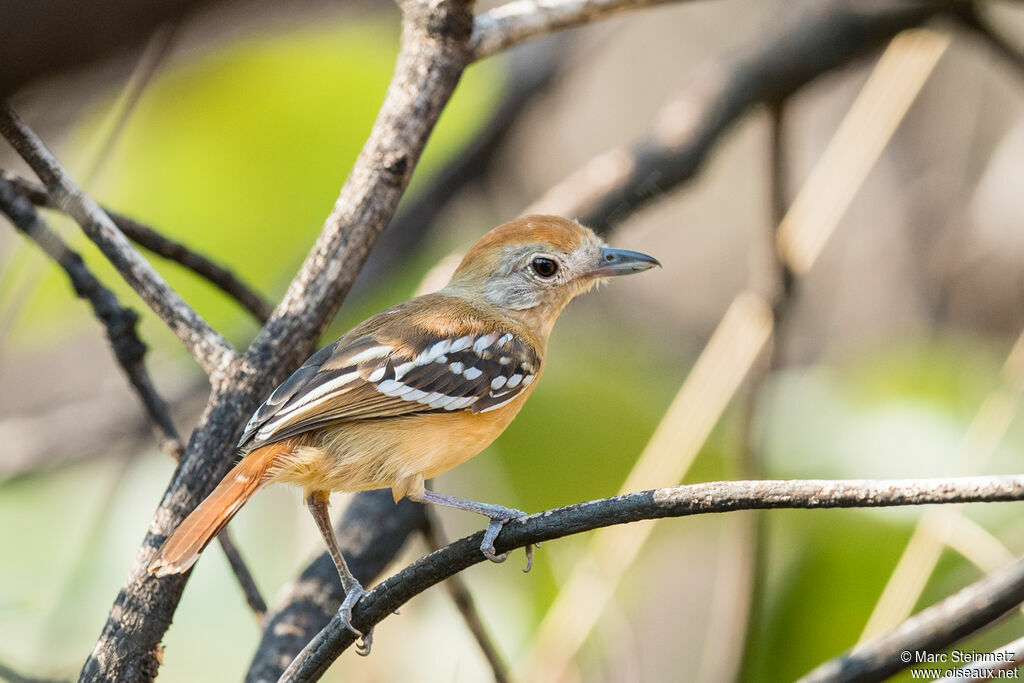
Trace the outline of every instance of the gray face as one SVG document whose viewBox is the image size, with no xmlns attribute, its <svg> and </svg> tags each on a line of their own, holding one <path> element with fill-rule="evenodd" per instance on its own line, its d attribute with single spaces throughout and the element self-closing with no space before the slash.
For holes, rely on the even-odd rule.
<svg viewBox="0 0 1024 683">
<path fill-rule="evenodd" d="M 556 253 L 542 245 L 521 245 L 511 248 L 504 254 L 501 262 L 508 265 L 485 280 L 483 290 L 485 299 L 493 305 L 510 310 L 524 310 L 546 305 L 557 305 L 585 289 L 591 267 L 598 259 L 599 248 L 590 249 L 588 245 L 568 254 Z"/>
</svg>

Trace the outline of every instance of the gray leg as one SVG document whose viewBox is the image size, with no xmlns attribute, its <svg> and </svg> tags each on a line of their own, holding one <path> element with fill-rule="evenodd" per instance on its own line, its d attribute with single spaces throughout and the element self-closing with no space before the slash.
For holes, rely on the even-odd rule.
<svg viewBox="0 0 1024 683">
<path fill-rule="evenodd" d="M 409 498 L 417 502 L 432 503 L 477 513 L 488 517 L 490 521 L 481 544 L 481 551 L 490 561 L 498 563 L 503 562 L 508 558 L 508 553 L 497 556 L 493 542 L 500 532 L 505 523 L 527 516 L 523 511 L 498 505 L 475 502 L 425 489 L 420 493 L 410 493 Z M 524 572 L 529 572 L 532 567 L 534 546 L 529 544 L 525 549 L 527 562 Z"/>
<path fill-rule="evenodd" d="M 338 571 L 345 594 L 345 597 L 339 609 L 339 613 L 347 629 L 363 639 L 356 649 L 359 654 L 365 656 L 369 654 L 372 644 L 372 630 L 365 635 L 351 625 L 352 609 L 367 592 L 350 571 L 340 551 L 328 514 L 328 494 L 324 492 L 314 492 L 306 497 L 306 504 L 318 527 Z"/>
</svg>

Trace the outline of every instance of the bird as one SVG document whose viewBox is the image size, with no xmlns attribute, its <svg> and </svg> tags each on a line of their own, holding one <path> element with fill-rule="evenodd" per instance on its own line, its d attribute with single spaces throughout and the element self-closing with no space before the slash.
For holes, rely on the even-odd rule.
<svg viewBox="0 0 1024 683">
<path fill-rule="evenodd" d="M 508 556 L 495 554 L 494 541 L 505 523 L 526 516 L 521 510 L 459 498 L 427 489 L 424 482 L 478 455 L 504 431 L 538 385 L 553 324 L 569 302 L 609 277 L 637 273 L 662 264 L 644 253 L 609 247 L 595 232 L 570 219 L 547 215 L 528 215 L 491 229 L 468 250 L 445 288 L 395 305 L 363 321 L 334 342 L 320 349 L 273 391 L 248 421 L 238 445 L 243 457 L 164 542 L 147 570 L 158 577 L 184 572 L 194 564 L 202 551 L 258 489 L 279 482 L 297 485 L 333 559 L 346 595 L 338 611 L 346 627 L 362 639 L 358 652 L 368 655 L 373 631 L 363 634 L 351 625 L 352 609 L 366 592 L 349 569 L 341 553 L 328 516 L 329 493 L 391 488 L 395 502 L 403 498 L 476 512 L 490 519 L 480 549 L 487 558 L 498 563 Z M 532 562 L 532 547 L 527 547 L 527 572 Z"/>
</svg>

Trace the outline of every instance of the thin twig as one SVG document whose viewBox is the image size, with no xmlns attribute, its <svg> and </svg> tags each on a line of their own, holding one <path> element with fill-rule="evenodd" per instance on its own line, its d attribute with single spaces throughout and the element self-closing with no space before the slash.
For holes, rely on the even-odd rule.
<svg viewBox="0 0 1024 683">
<path fill-rule="evenodd" d="M 160 449 L 178 461 L 185 449 L 166 403 L 155 387 L 143 361 L 148 347 L 139 337 L 137 329 L 138 313 L 122 306 L 112 291 L 107 288 L 88 270 L 79 254 L 68 247 L 59 236 L 46 225 L 30 201 L 17 193 L 16 188 L 4 178 L 0 176 L 0 212 L 6 215 L 18 230 L 34 241 L 41 249 L 64 269 L 77 295 L 87 300 L 103 326 L 116 358 L 142 404 L 151 424 L 156 428 Z M 257 619 L 261 620 L 267 608 L 250 572 L 226 530 L 217 536 L 245 596 Z"/>
<path fill-rule="evenodd" d="M 0 132 L 40 178 L 59 207 L 77 222 L 128 283 L 175 334 L 208 375 L 222 375 L 226 364 L 234 358 L 234 352 L 226 340 L 209 326 L 207 322 L 181 298 L 136 250 L 102 209 L 78 187 L 39 138 L 17 115 L 8 103 L 0 103 Z"/>
<path fill-rule="evenodd" d="M 892 631 L 869 641 L 851 652 L 824 663 L 800 679 L 801 683 L 848 681 L 874 681 L 881 680 L 926 659 L 916 658 L 927 653 L 940 652 L 998 619 L 1024 601 L 1024 558 L 1009 566 L 991 574 L 909 619 Z"/>
<path fill-rule="evenodd" d="M 272 305 L 229 270 L 183 244 L 166 237 L 151 227 L 106 207 L 101 207 L 124 235 L 147 250 L 180 265 L 206 280 L 232 298 L 261 322 L 266 322 L 272 309 Z M 30 200 L 37 206 L 60 210 L 44 186 L 25 179 L 11 172 L 0 170 L 0 177 L 12 183 L 18 192 Z"/>
<path fill-rule="evenodd" d="M 503 661 L 480 616 L 468 587 L 459 574 L 455 574 L 443 582 L 454 604 L 462 616 L 467 627 L 473 636 L 490 667 L 496 683 L 507 683 L 510 679 L 507 665 Z M 449 544 L 444 537 L 436 512 L 431 508 L 426 510 L 427 523 L 423 530 L 423 536 L 431 552 L 439 550 Z"/>
<path fill-rule="evenodd" d="M 30 202 L 16 193 L 14 188 L 5 178 L 0 178 L 0 211 L 7 215 L 16 228 L 36 243 L 44 252 L 64 269 L 77 295 L 88 302 L 103 326 L 116 358 L 136 392 L 152 424 L 157 428 L 161 449 L 178 459 L 182 451 L 181 440 L 166 403 L 156 390 L 145 367 L 144 358 L 147 348 L 138 335 L 136 327 L 139 317 L 135 311 L 121 306 L 113 292 L 106 288 L 86 267 L 80 255 L 67 247 L 61 238 L 46 225 Z"/>
<path fill-rule="evenodd" d="M 499 6 L 480 15 L 475 20 L 471 43 L 474 60 L 484 59 L 528 39 L 560 30 L 587 24 L 626 10 L 666 3 L 673 0 L 517 0 Z"/>
<path fill-rule="evenodd" d="M 1024 500 L 1024 474 L 934 479 L 876 480 L 787 480 L 715 482 L 645 491 L 581 503 L 534 514 L 505 525 L 494 544 L 498 553 L 594 529 L 641 520 L 743 510 L 848 508 Z M 378 585 L 361 600 L 354 610 L 352 625 L 365 632 L 418 593 L 485 559 L 478 549 L 484 532 L 477 532 L 423 558 Z M 356 638 L 337 616 L 310 642 L 281 678 L 281 682 L 315 681 Z"/>
</svg>

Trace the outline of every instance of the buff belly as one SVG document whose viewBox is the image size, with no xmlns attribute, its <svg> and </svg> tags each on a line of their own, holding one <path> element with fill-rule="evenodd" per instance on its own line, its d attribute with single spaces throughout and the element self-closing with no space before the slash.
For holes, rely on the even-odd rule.
<svg viewBox="0 0 1024 683">
<path fill-rule="evenodd" d="M 396 500 L 422 486 L 422 479 L 436 476 L 472 458 L 492 443 L 514 417 L 525 400 L 525 395 L 501 409 L 486 413 L 474 414 L 470 412 L 419 415 L 340 423 L 289 439 L 290 450 L 279 456 L 268 477 L 268 482 L 287 482 L 303 487 L 307 493 L 318 491 L 355 491 L 386 488 L 394 489 Z"/>
</svg>

